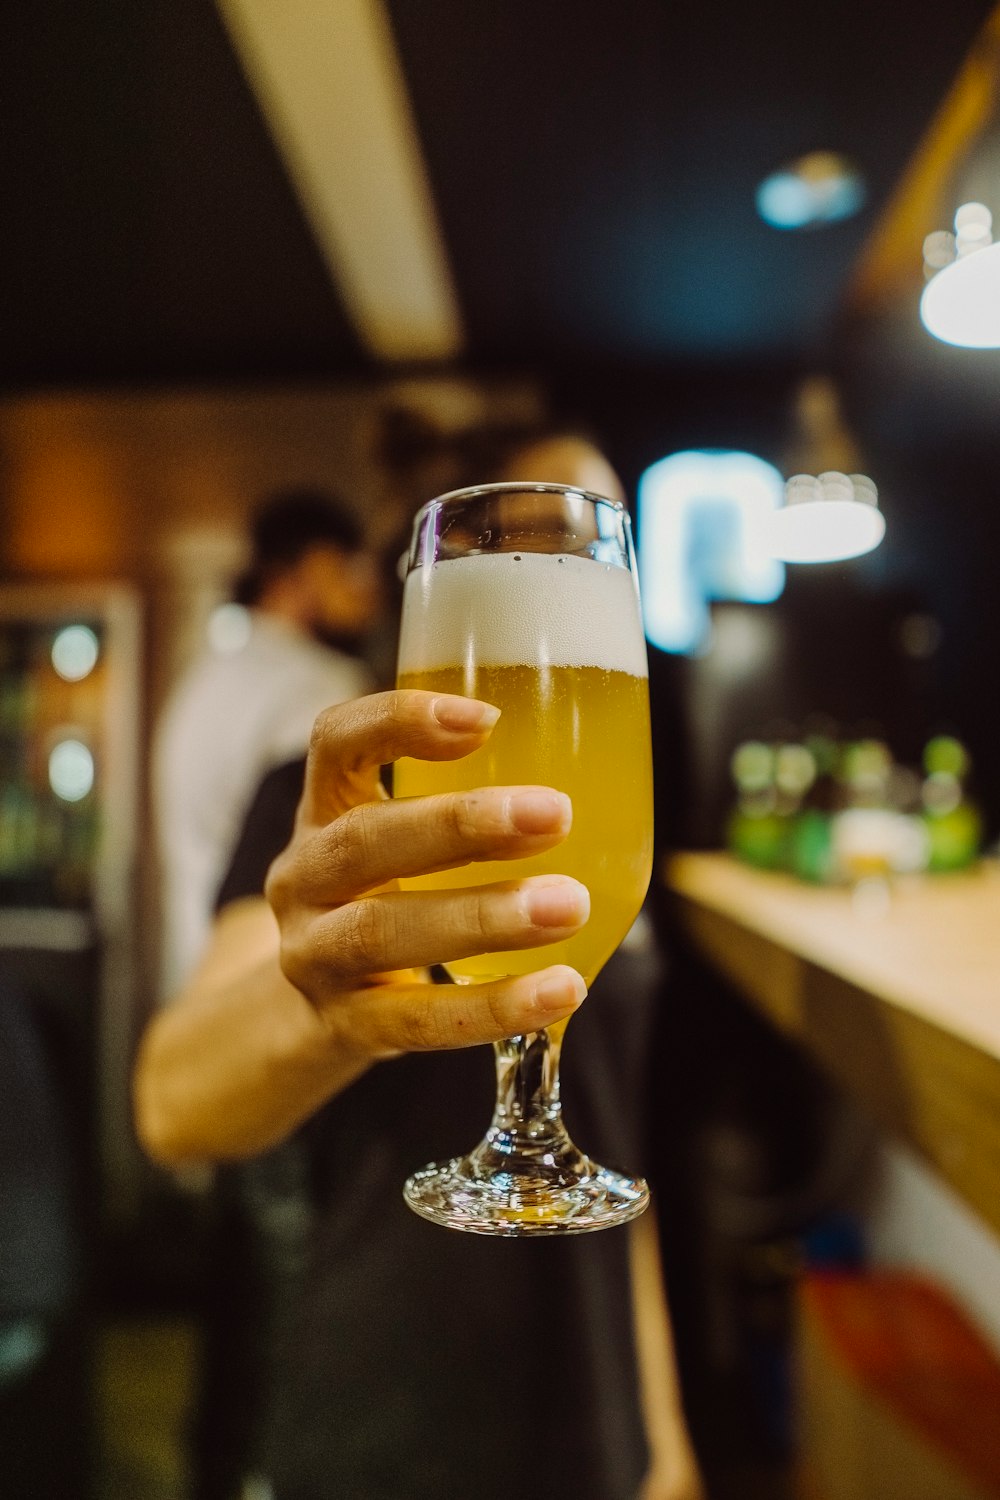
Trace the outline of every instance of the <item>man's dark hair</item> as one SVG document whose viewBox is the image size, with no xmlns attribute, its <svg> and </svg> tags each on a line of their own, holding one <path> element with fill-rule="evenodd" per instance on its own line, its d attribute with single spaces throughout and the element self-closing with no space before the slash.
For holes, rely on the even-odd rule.
<svg viewBox="0 0 1000 1500">
<path fill-rule="evenodd" d="M 246 605 L 255 604 L 271 580 L 285 569 L 292 566 L 314 546 L 333 545 L 349 553 L 358 553 L 364 546 L 364 529 L 358 517 L 336 496 L 317 489 L 295 488 L 276 493 L 264 502 L 255 515 L 251 529 L 251 556 L 249 566 L 237 581 L 234 591 L 236 602 Z"/>
</svg>

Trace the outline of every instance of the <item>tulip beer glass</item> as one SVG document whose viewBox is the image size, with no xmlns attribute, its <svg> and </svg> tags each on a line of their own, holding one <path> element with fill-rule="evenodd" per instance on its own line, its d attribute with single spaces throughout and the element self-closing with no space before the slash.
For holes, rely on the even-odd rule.
<svg viewBox="0 0 1000 1500">
<path fill-rule="evenodd" d="M 557 872 L 580 880 L 591 892 L 591 918 L 576 936 L 520 952 L 484 953 L 447 965 L 453 981 L 472 983 L 540 970 L 552 963 L 570 963 L 589 985 L 624 937 L 640 910 L 652 868 L 652 799 L 647 667 L 628 517 L 619 502 L 552 484 L 501 484 L 460 491 L 432 501 L 416 517 L 404 596 L 397 686 L 479 698 L 502 709 L 488 742 L 464 759 L 444 762 L 401 760 L 395 768 L 395 795 L 413 796 L 495 785 L 543 784 L 566 792 L 573 804 L 572 829 L 563 843 L 540 855 L 512 861 L 484 862 L 403 882 L 407 888 L 441 890 Z M 558 1068 L 564 1023 L 496 1044 L 497 1100 L 486 1138 L 468 1156 L 418 1170 L 405 1186 L 405 1199 L 416 1212 L 440 1224 L 485 1234 L 518 1235 L 589 1231 L 632 1219 L 649 1203 L 645 1182 L 594 1164 L 569 1140 L 560 1112 Z"/>
</svg>

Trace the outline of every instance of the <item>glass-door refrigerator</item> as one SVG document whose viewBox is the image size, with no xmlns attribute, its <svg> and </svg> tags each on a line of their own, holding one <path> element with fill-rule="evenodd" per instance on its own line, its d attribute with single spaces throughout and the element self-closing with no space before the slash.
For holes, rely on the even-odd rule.
<svg viewBox="0 0 1000 1500">
<path fill-rule="evenodd" d="M 128 1073 L 133 1036 L 138 966 L 137 826 L 139 803 L 140 613 L 135 595 L 121 586 L 0 585 L 0 1206 L 0 1442 L 7 1477 L 23 1470 L 38 1493 L 86 1494 L 90 1492 L 92 1431 L 87 1408 L 92 1349 L 89 1299 L 102 1223 L 128 1211 L 139 1180 L 129 1120 Z"/>
<path fill-rule="evenodd" d="M 92 1007 L 96 1137 L 95 1151 L 105 1189 L 113 1199 L 131 1181 L 122 1136 L 127 1133 L 127 1099 L 123 1095 L 134 1024 L 138 925 L 137 863 L 140 765 L 140 610 L 136 595 L 124 586 L 36 585 L 0 585 L 0 965 L 26 968 L 44 1000 L 79 1016 Z"/>
</svg>

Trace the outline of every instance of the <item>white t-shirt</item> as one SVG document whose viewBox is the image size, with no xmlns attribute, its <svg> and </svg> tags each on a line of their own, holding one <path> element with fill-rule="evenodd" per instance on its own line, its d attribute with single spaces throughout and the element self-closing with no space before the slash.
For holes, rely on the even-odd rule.
<svg viewBox="0 0 1000 1500">
<path fill-rule="evenodd" d="M 208 651 L 184 674 L 171 695 L 157 729 L 153 749 L 153 795 L 161 873 L 161 996 L 168 999 L 188 976 L 207 942 L 216 897 L 251 801 L 266 772 L 306 752 L 314 719 L 324 708 L 370 691 L 371 681 L 364 664 L 320 644 L 276 618 L 252 610 L 249 638 L 237 652 Z"/>
</svg>

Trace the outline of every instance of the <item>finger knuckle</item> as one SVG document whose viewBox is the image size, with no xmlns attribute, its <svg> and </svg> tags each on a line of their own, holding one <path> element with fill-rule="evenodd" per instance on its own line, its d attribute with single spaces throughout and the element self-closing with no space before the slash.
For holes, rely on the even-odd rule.
<svg viewBox="0 0 1000 1500">
<path fill-rule="evenodd" d="M 285 976 L 311 999 L 334 993 L 349 984 L 363 972 L 357 956 L 344 932 L 340 913 L 318 912 L 284 923 L 281 933 L 280 963 Z"/>
<path fill-rule="evenodd" d="M 470 932 L 480 934 L 485 942 L 492 944 L 512 941 L 525 928 L 523 920 L 519 921 L 516 904 L 512 905 L 509 896 L 485 889 L 480 889 L 467 892 L 464 916 L 465 924 Z"/>
<path fill-rule="evenodd" d="M 429 707 L 434 695 L 424 690 L 412 689 L 398 689 L 386 694 L 388 708 L 393 719 L 412 730 L 421 730 L 426 727 L 429 711 Z"/>
<path fill-rule="evenodd" d="M 504 992 L 494 985 L 485 986 L 483 998 L 490 1024 L 498 1036 L 506 1035 L 509 1031 L 509 1009 L 504 1000 Z"/>
<path fill-rule="evenodd" d="M 424 1000 L 401 1014 L 404 1044 L 409 1051 L 430 1051 L 439 1049 L 443 1044 L 441 1021 L 432 1000 Z"/>
<path fill-rule="evenodd" d="M 397 741 L 401 730 L 405 730 L 413 716 L 407 710 L 406 695 L 395 691 L 386 691 L 355 702 L 363 702 L 365 712 L 368 717 L 372 734 L 376 739 L 387 747 L 391 757 L 391 750 Z"/>
<path fill-rule="evenodd" d="M 378 971 L 389 966 L 386 957 L 389 935 L 387 929 L 386 910 L 383 904 L 374 899 L 362 899 L 351 903 L 341 910 L 341 932 L 345 957 L 349 959 L 351 969 L 358 973 Z"/>
<path fill-rule="evenodd" d="M 355 877 L 359 864 L 365 857 L 370 842 L 362 809 L 357 807 L 343 814 L 326 831 L 322 856 L 322 875 L 325 882 L 338 888 L 350 885 Z"/>
<path fill-rule="evenodd" d="M 308 993 L 308 976 L 305 968 L 300 961 L 299 955 L 294 945 L 282 939 L 279 948 L 278 959 L 281 972 L 286 980 L 303 993 Z"/>
<path fill-rule="evenodd" d="M 338 842 L 341 861 L 349 868 L 358 863 L 366 864 L 377 851 L 380 843 L 379 832 L 378 805 L 365 802 L 353 808 L 338 821 Z"/>
<path fill-rule="evenodd" d="M 449 808 L 451 831 L 458 845 L 463 845 L 475 840 L 481 833 L 482 816 L 481 799 L 474 793 L 458 794 L 451 799 Z"/>
<path fill-rule="evenodd" d="M 282 929 L 280 939 L 278 953 L 278 961 L 281 972 L 292 985 L 307 997 L 311 996 L 315 988 L 316 970 L 314 958 L 307 938 L 303 941 L 303 935 L 298 927 Z"/>
<path fill-rule="evenodd" d="M 310 736 L 310 752 L 320 749 L 327 750 L 337 745 L 341 737 L 344 725 L 345 705 L 341 704 L 329 707 L 321 711 L 314 721 Z"/>
<path fill-rule="evenodd" d="M 263 895 L 276 914 L 285 909 L 289 902 L 293 886 L 291 863 L 286 853 L 282 853 L 276 857 L 269 867 L 265 877 Z"/>
</svg>

